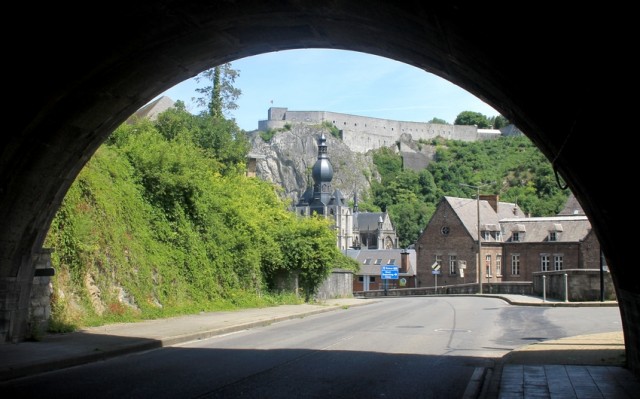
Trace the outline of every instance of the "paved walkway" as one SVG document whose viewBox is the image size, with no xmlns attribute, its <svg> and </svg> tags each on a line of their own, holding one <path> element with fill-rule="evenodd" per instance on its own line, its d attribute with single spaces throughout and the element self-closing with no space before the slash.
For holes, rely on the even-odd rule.
<svg viewBox="0 0 640 399">
<path fill-rule="evenodd" d="M 293 318 L 373 303 L 375 299 L 346 298 L 329 300 L 322 304 L 289 305 L 257 309 L 209 313 L 133 323 L 122 323 L 84 329 L 75 333 L 46 335 L 41 341 L 0 345 L 0 392 L 4 381 L 44 372 L 87 363 L 138 351 L 162 347 L 269 324 Z M 624 368 L 624 342 L 621 331 L 603 334 L 588 335 L 543 342 L 516 349 L 503 357 L 493 369 L 477 370 L 467 388 L 465 398 L 497 399 L 524 398 L 587 398 L 640 399 L 640 381 L 628 370 Z M 515 306 L 618 306 L 615 302 L 568 303 L 557 301 L 544 301 L 537 297 L 517 295 L 483 295 L 500 298 Z"/>
</svg>

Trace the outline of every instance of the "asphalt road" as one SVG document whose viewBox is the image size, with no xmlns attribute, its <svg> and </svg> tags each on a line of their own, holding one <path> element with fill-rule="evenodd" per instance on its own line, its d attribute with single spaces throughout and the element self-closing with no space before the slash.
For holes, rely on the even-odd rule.
<svg viewBox="0 0 640 399">
<path fill-rule="evenodd" d="M 575 335 L 621 330 L 619 309 L 614 307 L 579 308 L 557 307 L 511 307 L 499 299 L 464 297 L 402 297 L 384 299 L 377 303 L 276 323 L 268 326 L 117 358 L 13 381 L 0 385 L 0 397 L 95 398 L 430 398 L 461 398 L 474 372 L 479 368 L 492 366 L 495 359 L 518 347 L 540 341 Z"/>
</svg>

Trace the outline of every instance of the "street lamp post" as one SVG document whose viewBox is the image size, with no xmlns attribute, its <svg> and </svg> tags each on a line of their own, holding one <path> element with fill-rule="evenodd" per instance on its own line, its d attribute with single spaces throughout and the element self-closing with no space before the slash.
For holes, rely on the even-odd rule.
<svg viewBox="0 0 640 399">
<path fill-rule="evenodd" d="M 476 203 L 477 201 L 477 247 L 476 270 L 476 281 L 478 285 L 479 289 L 479 294 L 483 294 L 482 280 L 481 275 L 481 245 L 480 218 L 480 201 L 479 203 L 480 188 L 486 185 L 477 186 L 460 183 L 461 187 L 462 186 L 473 188 L 477 189 Z"/>
</svg>

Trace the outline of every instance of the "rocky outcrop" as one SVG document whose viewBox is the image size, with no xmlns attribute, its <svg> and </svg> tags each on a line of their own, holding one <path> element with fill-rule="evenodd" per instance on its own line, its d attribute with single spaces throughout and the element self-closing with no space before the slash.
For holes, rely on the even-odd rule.
<svg viewBox="0 0 640 399">
<path fill-rule="evenodd" d="M 339 139 L 333 136 L 327 127 L 298 124 L 294 124 L 287 130 L 278 131 L 268 142 L 264 141 L 259 132 L 254 132 L 250 134 L 252 144 L 251 155 L 256 158 L 256 176 L 262 179 L 271 182 L 283 188 L 283 196 L 291 200 L 294 205 L 304 192 L 308 183 L 313 184 L 310 174 L 311 169 L 318 158 L 318 149 L 317 140 L 323 132 L 327 138 L 327 151 L 334 173 L 332 184 L 333 190 L 339 189 L 347 199 L 352 199 L 357 188 L 359 195 L 370 191 L 371 180 L 380 180 L 370 153 L 364 154 L 353 152 Z"/>
</svg>

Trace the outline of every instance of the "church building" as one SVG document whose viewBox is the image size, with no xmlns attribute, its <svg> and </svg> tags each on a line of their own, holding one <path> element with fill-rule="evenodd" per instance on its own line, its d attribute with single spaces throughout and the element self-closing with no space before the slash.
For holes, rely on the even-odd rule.
<svg viewBox="0 0 640 399">
<path fill-rule="evenodd" d="M 333 176 L 333 169 L 327 153 L 326 135 L 322 134 L 318 141 L 318 158 L 312 169 L 313 186 L 309 183 L 307 188 L 295 206 L 296 213 L 302 216 L 321 215 L 332 218 L 337 236 L 337 247 L 343 251 L 349 248 L 364 249 L 392 249 L 398 247 L 398 239 L 388 214 L 384 212 L 358 212 L 357 194 L 354 195 L 354 206 L 353 210 L 349 207 L 346 199 L 339 189 L 332 191 L 331 183 Z"/>
</svg>

